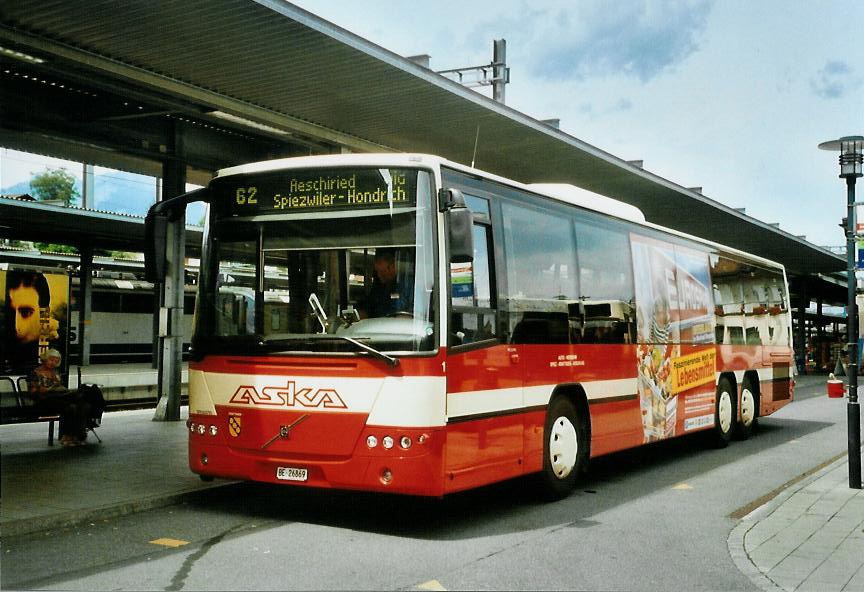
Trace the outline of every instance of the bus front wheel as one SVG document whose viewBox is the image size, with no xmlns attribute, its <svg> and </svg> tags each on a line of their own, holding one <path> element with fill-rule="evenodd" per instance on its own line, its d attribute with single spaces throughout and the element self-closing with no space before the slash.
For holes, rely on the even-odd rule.
<svg viewBox="0 0 864 592">
<path fill-rule="evenodd" d="M 558 396 L 550 403 L 547 413 L 544 431 L 544 452 L 543 467 L 540 478 L 542 492 L 548 499 L 562 499 L 571 493 L 580 474 L 586 469 L 589 453 L 588 431 L 585 418 L 580 418 L 573 401 L 564 396 Z"/>
</svg>

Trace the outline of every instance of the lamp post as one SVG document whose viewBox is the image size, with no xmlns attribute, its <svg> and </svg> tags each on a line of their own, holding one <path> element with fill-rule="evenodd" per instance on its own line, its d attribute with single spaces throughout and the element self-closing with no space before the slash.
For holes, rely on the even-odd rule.
<svg viewBox="0 0 864 592">
<path fill-rule="evenodd" d="M 847 332 L 849 363 L 847 372 L 848 376 L 848 391 L 847 414 L 848 442 L 849 488 L 862 489 L 861 472 L 861 455 L 860 410 L 857 393 L 858 379 L 858 329 L 856 296 L 855 255 L 856 222 L 855 217 L 855 189 L 856 179 L 862 176 L 862 162 L 864 162 L 864 136 L 848 136 L 819 144 L 821 150 L 839 151 L 840 177 L 846 179 L 847 189 L 847 277 L 848 291 L 847 314 Z"/>
</svg>

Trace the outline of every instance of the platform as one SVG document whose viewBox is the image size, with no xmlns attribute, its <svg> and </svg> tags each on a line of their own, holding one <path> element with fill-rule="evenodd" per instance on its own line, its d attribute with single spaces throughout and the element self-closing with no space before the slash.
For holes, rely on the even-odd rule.
<svg viewBox="0 0 864 592">
<path fill-rule="evenodd" d="M 131 363 L 103 364 L 92 364 L 88 366 L 81 366 L 71 365 L 69 370 L 70 388 L 76 388 L 78 383 L 78 371 L 80 367 L 82 383 L 94 383 L 102 387 L 110 388 L 136 386 L 146 386 L 155 385 L 157 380 L 157 370 L 152 368 L 150 363 Z M 183 363 L 182 379 L 185 384 L 188 380 L 188 363 Z"/>
<path fill-rule="evenodd" d="M 95 384 L 100 387 L 106 400 L 109 404 L 122 402 L 128 400 L 137 400 L 151 398 L 156 402 L 158 375 L 157 370 L 152 368 L 150 363 L 120 363 L 116 364 L 96 364 L 80 367 L 81 375 L 81 383 Z M 71 365 L 69 371 L 69 388 L 75 388 L 79 385 L 78 374 L 79 366 Z M 188 383 L 188 363 L 184 363 L 182 369 L 182 394 L 187 395 L 186 390 Z"/>
<path fill-rule="evenodd" d="M 181 407 L 181 421 L 153 421 L 154 409 L 112 411 L 103 415 L 103 425 L 97 431 L 103 442 L 99 444 L 91 434 L 85 447 L 46 446 L 44 423 L 0 426 L 0 448 L 2 504 L 0 508 L 0 531 L 4 537 L 70 526 L 93 520 L 123 515 L 178 502 L 184 495 L 230 482 L 222 480 L 205 484 L 189 470 L 187 459 L 186 407 Z"/>
</svg>

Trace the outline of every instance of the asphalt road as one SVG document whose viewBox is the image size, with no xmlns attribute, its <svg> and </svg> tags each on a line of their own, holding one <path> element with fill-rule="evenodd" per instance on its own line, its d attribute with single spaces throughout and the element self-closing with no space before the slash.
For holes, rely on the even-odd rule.
<svg viewBox="0 0 864 592">
<path fill-rule="evenodd" d="M 588 476 L 570 498 L 552 504 L 538 501 L 528 480 L 517 480 L 436 500 L 342 492 L 307 491 L 255 484 L 239 484 L 212 490 L 184 504 L 67 529 L 2 540 L 2 589 L 95 590 L 489 589 L 670 590 L 759 590 L 735 567 L 726 540 L 742 515 L 790 482 L 846 450 L 845 403 L 824 396 L 824 381 L 799 390 L 797 401 L 771 418 L 763 418 L 757 436 L 721 450 L 708 449 L 700 437 L 688 437 L 594 460 Z"/>
</svg>

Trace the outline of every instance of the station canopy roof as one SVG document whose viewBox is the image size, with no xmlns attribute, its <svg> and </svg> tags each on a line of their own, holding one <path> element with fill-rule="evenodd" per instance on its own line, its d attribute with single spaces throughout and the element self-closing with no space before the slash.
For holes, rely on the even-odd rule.
<svg viewBox="0 0 864 592">
<path fill-rule="evenodd" d="M 141 251 L 144 240 L 144 219 L 138 216 L 66 207 L 13 197 L 0 196 L 0 237 L 12 239 L 49 243 L 72 244 L 78 246 L 85 245 L 108 250 Z M 186 225 L 187 252 L 191 256 L 199 256 L 202 231 L 200 226 Z"/>
<path fill-rule="evenodd" d="M 143 172 L 165 156 L 165 139 L 157 135 L 167 117 L 191 130 L 183 145 L 191 181 L 202 183 L 215 168 L 276 156 L 330 152 L 342 150 L 428 152 L 523 182 L 568 182 L 640 207 L 648 220 L 781 262 L 791 275 L 828 274 L 845 270 L 844 258 L 623 160 L 525 114 L 505 106 L 281 0 L 211 0 L 207 2 L 154 2 L 147 0 L 68 2 L 64 0 L 15 0 L 0 9 L 0 63 L 18 73 L 33 72 L 37 81 L 4 75 L 0 124 L 5 146 L 55 155 L 86 157 L 88 162 Z M 68 80 L 85 94 L 57 96 L 54 81 Z M 474 155 L 478 128 L 480 141 Z"/>
</svg>

